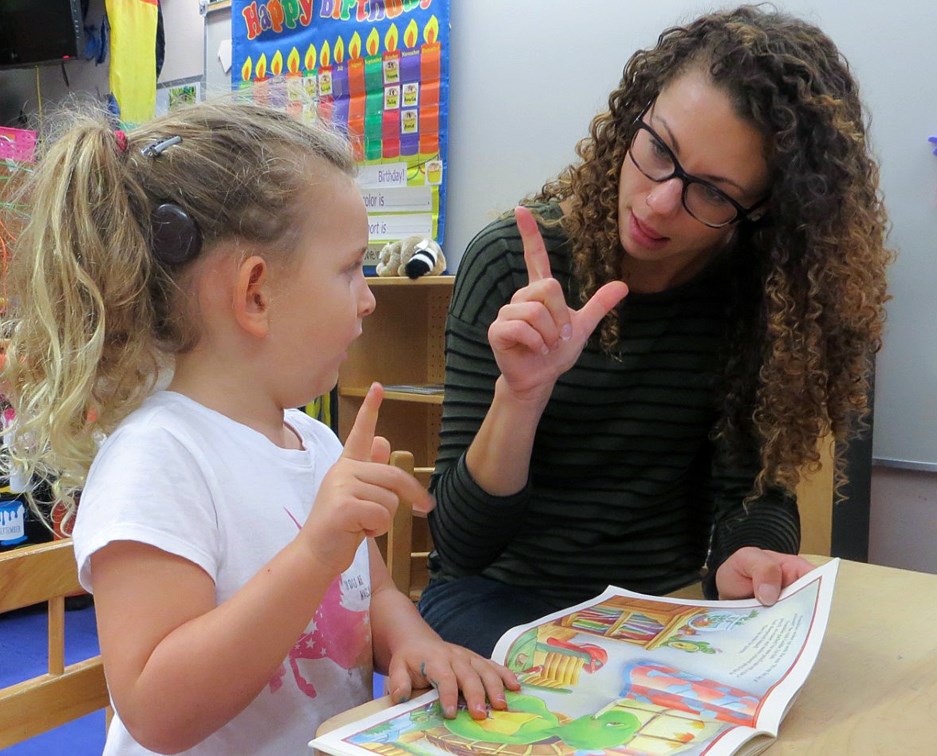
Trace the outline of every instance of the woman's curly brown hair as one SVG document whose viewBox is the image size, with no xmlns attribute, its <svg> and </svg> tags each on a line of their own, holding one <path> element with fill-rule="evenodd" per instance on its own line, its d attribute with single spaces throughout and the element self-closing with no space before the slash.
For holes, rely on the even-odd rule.
<svg viewBox="0 0 937 756">
<path fill-rule="evenodd" d="M 653 49 L 637 52 L 626 64 L 620 86 L 609 95 L 609 110 L 594 118 L 589 136 L 576 147 L 581 160 L 543 187 L 537 200 L 572 199 L 572 208 L 562 221 L 572 242 L 574 268 L 584 302 L 604 283 L 621 277 L 623 252 L 618 235 L 618 177 L 640 113 L 670 83 L 690 69 L 707 71 L 713 84 L 729 96 L 739 116 L 754 125 L 765 136 L 772 187 L 764 220 L 739 225 L 730 253 L 733 257 L 723 412 L 714 432 L 736 449 L 753 437 L 760 443 L 762 469 L 755 482 L 753 497 L 775 484 L 793 491 L 803 470 L 819 466 L 818 438 L 830 432 L 840 441 L 867 428 L 873 355 L 881 348 L 886 293 L 886 268 L 893 255 L 884 245 L 887 217 L 878 189 L 878 167 L 869 152 L 857 85 L 835 44 L 814 25 L 777 12 L 745 5 L 735 10 L 704 15 L 687 26 L 666 29 Z M 611 314 L 601 325 L 600 342 L 611 353 L 618 342 L 618 318 Z M 845 482 L 841 464 L 837 466 L 837 484 Z"/>
</svg>

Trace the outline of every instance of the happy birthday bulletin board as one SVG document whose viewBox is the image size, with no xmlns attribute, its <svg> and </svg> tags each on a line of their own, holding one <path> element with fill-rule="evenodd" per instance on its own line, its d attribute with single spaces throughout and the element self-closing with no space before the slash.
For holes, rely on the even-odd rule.
<svg viewBox="0 0 937 756">
<path fill-rule="evenodd" d="M 370 273 L 382 244 L 416 234 L 428 236 L 443 244 L 447 148 L 449 25 L 449 0 L 234 0 L 232 4 L 232 86 L 254 99 L 282 107 L 304 121 L 326 117 L 349 134 L 359 166 L 358 180 L 369 216 L 371 250 L 365 264 Z M 286 86 L 270 86 L 282 76 Z"/>
</svg>

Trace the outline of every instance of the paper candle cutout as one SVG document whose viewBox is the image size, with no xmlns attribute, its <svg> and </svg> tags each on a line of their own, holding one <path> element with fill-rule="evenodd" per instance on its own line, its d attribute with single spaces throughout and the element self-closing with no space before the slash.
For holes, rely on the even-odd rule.
<svg viewBox="0 0 937 756">
<path fill-rule="evenodd" d="M 400 126 L 400 53 L 397 48 L 399 36 L 396 24 L 391 23 L 384 37 L 385 50 L 382 61 L 382 68 L 384 88 L 383 97 L 382 140 L 382 158 L 395 158 L 399 156 L 401 147 L 400 140 L 401 133 Z"/>
<path fill-rule="evenodd" d="M 304 112 L 303 107 L 305 98 L 302 73 L 300 69 L 300 56 L 297 48 L 293 47 L 288 55 L 286 64 L 287 70 L 286 76 L 287 112 L 295 118 L 301 119 Z"/>
<path fill-rule="evenodd" d="M 415 49 L 417 41 L 417 26 L 415 21 L 411 19 L 405 30 L 403 37 L 405 49 L 401 52 L 400 65 L 401 95 L 403 99 L 403 106 L 400 112 L 400 154 L 404 156 L 415 155 L 419 149 L 418 112 L 415 106 L 418 101 L 420 70 L 420 49 Z M 408 103 L 413 107 L 407 108 Z"/>
<path fill-rule="evenodd" d="M 419 153 L 424 154 L 435 154 L 439 152 L 439 103 L 441 56 L 441 46 L 438 40 L 438 20 L 434 14 L 424 28 L 423 35 L 425 42 L 421 47 L 421 83 L 419 119 Z"/>
<path fill-rule="evenodd" d="M 383 79 L 383 62 L 380 54 L 380 36 L 376 28 L 372 28 L 366 39 L 366 55 L 364 59 L 365 99 L 364 142 L 364 157 L 369 160 L 381 158 L 382 154 L 383 118 L 384 102 Z"/>
<path fill-rule="evenodd" d="M 366 106 L 365 60 L 361 55 L 361 41 L 360 36 L 357 31 L 352 36 L 348 47 L 349 59 L 347 64 L 348 76 L 348 132 L 353 144 L 355 159 L 359 161 L 364 158 L 364 126 Z"/>
<path fill-rule="evenodd" d="M 331 52 L 329 43 L 326 39 L 322 45 L 319 52 L 318 83 L 319 107 L 319 112 L 322 117 L 327 120 L 331 119 L 333 110 Z"/>
<path fill-rule="evenodd" d="M 334 64 L 332 68 L 332 94 L 333 102 L 332 121 L 341 128 L 346 128 L 348 121 L 349 102 L 348 91 L 348 73 L 347 66 L 344 61 L 344 43 L 340 35 L 336 40 L 333 50 L 333 56 Z"/>
<path fill-rule="evenodd" d="M 270 73 L 272 77 L 280 76 L 283 72 L 283 57 L 281 51 L 277 50 L 271 59 L 270 66 Z"/>
</svg>

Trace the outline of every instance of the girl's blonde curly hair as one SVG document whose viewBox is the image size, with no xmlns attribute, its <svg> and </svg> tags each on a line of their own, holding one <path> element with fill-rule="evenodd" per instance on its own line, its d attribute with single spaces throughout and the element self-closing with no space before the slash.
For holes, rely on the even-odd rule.
<svg viewBox="0 0 937 756">
<path fill-rule="evenodd" d="M 9 336 L 1 385 L 17 415 L 11 462 L 32 479 L 52 481 L 55 500 L 72 503 L 73 493 L 81 486 L 101 438 L 142 402 L 172 363 L 172 355 L 194 346 L 199 326 L 186 294 L 187 265 L 160 265 L 152 251 L 154 208 L 168 201 L 183 209 L 198 225 L 204 250 L 224 240 L 236 240 L 242 249 L 261 247 L 267 255 L 289 260 L 300 221 L 308 223 L 309 187 L 335 173 L 353 175 L 355 167 L 346 139 L 324 126 L 305 126 L 284 113 L 247 102 L 221 101 L 197 104 L 156 119 L 128 133 L 115 132 L 104 113 L 72 105 L 60 115 L 57 132 L 46 136 L 38 166 L 19 190 L 18 205 L 28 207 L 28 219 L 9 217 L 15 236 L 7 289 L 12 297 L 3 318 L 3 333 Z M 144 149 L 172 136 L 182 140 L 154 157 Z"/>
<path fill-rule="evenodd" d="M 639 114 L 666 86 L 688 70 L 706 71 L 712 83 L 729 96 L 738 114 L 765 135 L 772 186 L 763 221 L 739 224 L 731 248 L 733 276 L 721 417 L 714 432 L 736 449 L 753 438 L 760 446 L 762 468 L 751 496 L 757 496 L 775 484 L 793 491 L 803 470 L 819 466 L 818 438 L 830 432 L 841 441 L 867 428 L 874 354 L 881 348 L 886 294 L 886 269 L 894 254 L 885 247 L 887 217 L 878 188 L 878 168 L 870 153 L 857 84 L 833 42 L 815 26 L 777 12 L 745 5 L 731 11 L 713 13 L 663 32 L 654 48 L 636 53 L 626 64 L 620 85 L 609 96 L 608 109 L 593 119 L 589 135 L 576 146 L 580 161 L 541 188 L 537 201 L 571 200 L 572 209 L 561 221 L 571 240 L 574 268 L 584 302 L 604 283 L 621 277 L 623 257 L 618 225 L 618 181 Z M 619 338 L 619 321 L 613 312 L 599 328 L 602 347 L 613 352 Z M 843 463 L 838 464 L 837 485 L 844 483 Z"/>
</svg>

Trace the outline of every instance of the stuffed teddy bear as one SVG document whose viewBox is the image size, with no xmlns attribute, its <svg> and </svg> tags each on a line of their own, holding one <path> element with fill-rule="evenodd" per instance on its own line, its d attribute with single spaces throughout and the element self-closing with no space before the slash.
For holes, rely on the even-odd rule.
<svg viewBox="0 0 937 756">
<path fill-rule="evenodd" d="M 439 275 L 446 269 L 446 262 L 442 249 L 433 239 L 415 234 L 402 240 L 389 243 L 382 248 L 379 261 L 376 266 L 377 276 L 406 276 L 414 280 L 425 275 Z"/>
</svg>

